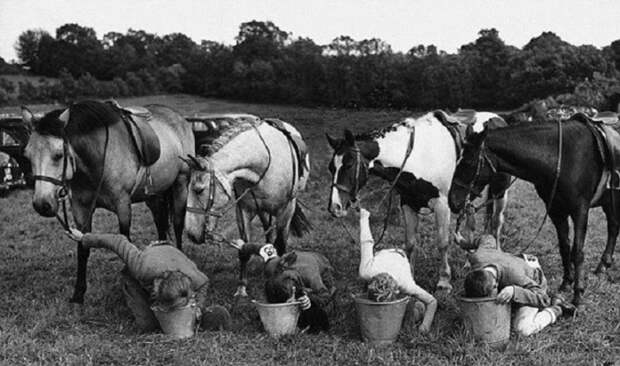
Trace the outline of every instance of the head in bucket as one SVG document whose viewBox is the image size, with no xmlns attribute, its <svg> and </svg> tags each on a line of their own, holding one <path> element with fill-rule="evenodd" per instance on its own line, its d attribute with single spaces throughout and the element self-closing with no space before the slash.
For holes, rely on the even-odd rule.
<svg viewBox="0 0 620 366">
<path fill-rule="evenodd" d="M 468 252 L 468 259 L 471 265 L 471 270 L 466 276 L 464 284 L 464 295 L 469 298 L 496 297 L 497 303 L 514 303 L 517 309 L 513 325 L 519 335 L 526 336 L 538 332 L 555 321 L 562 314 L 574 314 L 575 307 L 558 296 L 550 298 L 546 279 L 537 258 L 533 256 L 525 254 L 518 256 L 503 252 L 495 248 L 495 239 L 491 236 L 484 236 L 474 242 L 479 246 L 475 251 Z"/>
<path fill-rule="evenodd" d="M 369 221 L 370 213 L 361 207 L 359 211 L 360 219 L 360 252 L 359 277 L 368 282 L 368 296 L 370 300 L 382 302 L 394 301 L 399 294 L 411 296 L 415 299 L 409 302 L 414 309 L 413 316 L 413 322 L 417 322 L 422 316 L 416 316 L 416 312 L 423 315 L 422 321 L 418 328 L 422 332 L 429 332 L 437 307 L 437 301 L 432 295 L 415 283 L 411 266 L 405 254 L 401 249 L 391 248 L 374 251 L 374 240 L 371 233 Z"/>
<path fill-rule="evenodd" d="M 83 233 L 71 228 L 67 235 L 88 248 L 106 248 L 116 253 L 127 266 L 121 273 L 121 283 L 127 304 L 133 314 L 139 329 L 143 331 L 152 331 L 161 327 L 167 334 L 184 337 L 193 335 L 193 327 L 198 319 L 202 328 L 213 329 L 228 329 L 230 325 L 230 315 L 216 306 L 207 306 L 208 297 L 209 280 L 186 255 L 166 242 L 149 245 L 141 251 L 122 235 Z M 216 318 L 210 316 L 205 318 L 204 314 L 210 314 L 215 312 L 222 315 Z"/>
<path fill-rule="evenodd" d="M 280 257 L 272 244 L 244 243 L 240 240 L 240 256 L 259 255 L 265 262 L 265 275 L 267 279 L 265 283 L 265 296 L 268 303 L 281 303 L 299 301 L 302 311 L 297 325 L 302 329 L 308 327 L 310 332 L 327 331 L 329 327 L 329 319 L 324 307 L 332 302 L 332 296 L 335 290 L 333 275 L 333 268 L 326 257 L 316 252 L 298 251 L 287 253 Z"/>
</svg>

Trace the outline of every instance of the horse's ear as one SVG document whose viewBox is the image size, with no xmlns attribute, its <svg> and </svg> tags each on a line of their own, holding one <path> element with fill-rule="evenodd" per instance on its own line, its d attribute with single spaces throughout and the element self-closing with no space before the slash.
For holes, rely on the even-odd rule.
<svg viewBox="0 0 620 366">
<path fill-rule="evenodd" d="M 355 137 L 353 133 L 348 129 L 345 128 L 344 131 L 345 143 L 346 141 L 347 145 L 352 146 L 355 144 Z"/>
<path fill-rule="evenodd" d="M 23 121 L 26 126 L 30 129 L 32 129 L 33 125 L 34 117 L 33 113 L 25 106 L 21 106 L 22 118 Z"/>
<path fill-rule="evenodd" d="M 69 121 L 70 115 L 70 113 L 69 108 L 67 108 L 59 115 L 58 119 L 64 123 L 64 126 L 66 126 Z"/>
<path fill-rule="evenodd" d="M 341 140 L 336 138 L 331 137 L 328 133 L 325 133 L 325 135 L 329 144 L 334 151 L 335 149 L 335 151 L 339 149 L 341 142 Z"/>
<path fill-rule="evenodd" d="M 281 257 L 280 263 L 279 261 L 279 266 L 283 268 L 290 267 L 295 264 L 295 263 L 297 259 L 297 254 L 294 252 L 290 252 L 285 254 Z"/>
</svg>

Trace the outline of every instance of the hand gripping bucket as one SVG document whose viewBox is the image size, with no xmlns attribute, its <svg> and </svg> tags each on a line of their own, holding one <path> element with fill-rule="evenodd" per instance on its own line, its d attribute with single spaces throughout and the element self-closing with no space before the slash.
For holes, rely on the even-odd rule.
<svg viewBox="0 0 620 366">
<path fill-rule="evenodd" d="M 194 335 L 197 323 L 198 308 L 195 301 L 190 301 L 186 306 L 169 309 L 165 309 L 161 307 L 152 307 L 152 310 L 159 323 L 162 330 L 165 334 L 181 339 L 191 337 Z"/>
<path fill-rule="evenodd" d="M 399 334 L 409 299 L 409 297 L 405 297 L 391 302 L 377 302 L 369 300 L 363 295 L 359 295 L 354 298 L 360 327 L 361 336 L 364 341 L 376 345 L 380 345 L 393 343 Z"/>
<path fill-rule="evenodd" d="M 263 303 L 253 300 L 265 330 L 270 336 L 277 338 L 281 336 L 295 334 L 297 328 L 297 324 L 300 313 L 299 302 L 277 303 L 273 304 Z"/>
<path fill-rule="evenodd" d="M 456 296 L 460 306 L 464 324 L 466 329 L 472 334 L 477 341 L 487 344 L 494 348 L 501 348 L 506 345 L 510 337 L 511 317 L 511 307 L 510 303 L 498 304 L 495 297 L 475 298 L 468 298 L 461 296 Z"/>
</svg>

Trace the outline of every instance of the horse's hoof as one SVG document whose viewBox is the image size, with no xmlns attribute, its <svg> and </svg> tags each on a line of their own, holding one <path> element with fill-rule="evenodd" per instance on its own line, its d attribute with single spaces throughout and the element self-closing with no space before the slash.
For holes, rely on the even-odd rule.
<svg viewBox="0 0 620 366">
<path fill-rule="evenodd" d="M 607 271 L 608 266 L 601 262 L 600 262 L 597 267 L 595 271 L 594 270 L 594 274 L 598 275 L 605 274 Z"/>
<path fill-rule="evenodd" d="M 68 299 L 69 303 L 77 304 L 82 305 L 83 305 L 84 300 L 83 296 L 77 296 L 75 295 Z"/>
<path fill-rule="evenodd" d="M 248 295 L 245 287 L 238 287 L 234 295 L 235 298 L 240 298 L 238 297 L 247 298 L 248 296 Z"/>
<path fill-rule="evenodd" d="M 440 280 L 437 285 L 436 289 L 436 293 L 444 294 L 447 295 L 451 293 L 453 289 L 453 287 L 448 281 L 444 280 Z"/>
</svg>

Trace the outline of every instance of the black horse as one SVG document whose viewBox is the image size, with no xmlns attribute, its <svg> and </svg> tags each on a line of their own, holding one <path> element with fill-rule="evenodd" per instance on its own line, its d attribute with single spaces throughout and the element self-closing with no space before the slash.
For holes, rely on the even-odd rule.
<svg viewBox="0 0 620 366">
<path fill-rule="evenodd" d="M 477 195 L 495 172 L 507 173 L 533 183 L 538 194 L 544 201 L 557 232 L 564 273 L 560 290 L 565 290 L 574 282 L 574 304 L 579 305 L 584 289 L 583 247 L 586 234 L 589 209 L 601 205 L 607 217 L 608 227 L 607 244 L 596 273 L 604 272 L 612 263 L 615 244 L 619 229 L 618 215 L 620 207 L 613 205 L 610 193 L 605 187 L 609 174 L 595 135 L 596 131 L 585 119 L 574 116 L 566 121 L 511 126 L 500 130 L 492 130 L 470 135 L 465 144 L 462 158 L 456 168 L 449 195 L 449 203 L 452 210 L 457 212 L 462 210 L 470 195 Z M 574 239 L 572 249 L 569 241 L 569 215 L 574 223 Z"/>
</svg>

